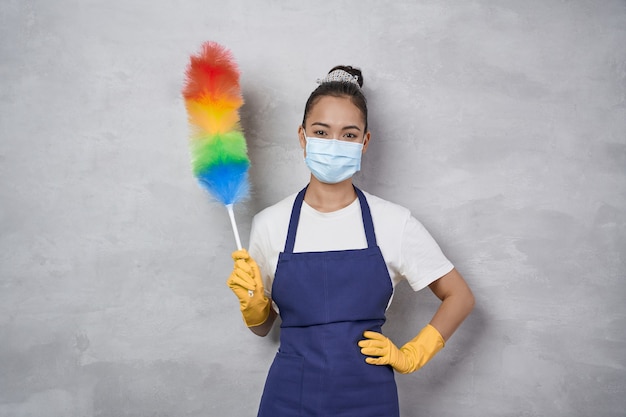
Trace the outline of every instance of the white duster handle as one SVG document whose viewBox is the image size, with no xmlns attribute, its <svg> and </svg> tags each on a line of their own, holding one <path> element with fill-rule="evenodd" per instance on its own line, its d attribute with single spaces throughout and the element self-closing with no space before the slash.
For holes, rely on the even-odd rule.
<svg viewBox="0 0 626 417">
<path fill-rule="evenodd" d="M 231 222 L 232 227 L 236 242 L 237 247 L 238 251 L 242 249 L 242 247 L 239 234 L 234 215 L 233 206 L 233 204 L 227 204 L 226 206 Z"/>
</svg>

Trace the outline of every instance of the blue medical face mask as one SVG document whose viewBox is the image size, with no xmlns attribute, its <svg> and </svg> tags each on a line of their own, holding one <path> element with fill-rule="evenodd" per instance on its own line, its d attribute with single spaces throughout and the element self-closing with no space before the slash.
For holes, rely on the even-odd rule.
<svg viewBox="0 0 626 417">
<path fill-rule="evenodd" d="M 324 183 L 333 184 L 340 182 L 352 177 L 360 168 L 363 147 L 363 143 L 358 143 L 336 140 L 338 139 L 325 139 L 306 137 L 306 153 L 305 162 L 312 173 L 318 180 Z"/>
</svg>

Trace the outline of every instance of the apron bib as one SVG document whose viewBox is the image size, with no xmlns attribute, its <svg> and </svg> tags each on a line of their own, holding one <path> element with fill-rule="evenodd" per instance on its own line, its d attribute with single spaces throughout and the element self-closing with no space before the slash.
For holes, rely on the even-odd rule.
<svg viewBox="0 0 626 417">
<path fill-rule="evenodd" d="M 293 206 L 284 252 L 280 253 L 272 291 L 272 298 L 279 308 L 282 321 L 280 339 L 280 346 L 269 372 L 262 397 L 258 417 L 334 416 L 389 417 L 399 416 L 397 391 L 392 367 L 367 364 L 357 344 L 365 330 L 380 332 L 385 320 L 385 312 L 393 290 L 387 267 L 377 244 L 369 206 L 363 193 L 355 187 L 359 199 L 368 247 L 364 249 L 321 252 L 293 253 L 300 212 L 306 190 L 306 186 L 297 196 Z"/>
</svg>

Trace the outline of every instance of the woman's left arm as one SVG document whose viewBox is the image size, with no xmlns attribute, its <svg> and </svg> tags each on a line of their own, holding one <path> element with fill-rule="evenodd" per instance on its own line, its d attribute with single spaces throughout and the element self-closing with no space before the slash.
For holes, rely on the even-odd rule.
<svg viewBox="0 0 626 417">
<path fill-rule="evenodd" d="M 442 302 L 429 323 L 437 329 L 443 338 L 447 341 L 473 309 L 475 302 L 474 297 L 468 285 L 461 275 L 456 269 L 452 269 L 450 272 L 430 284 L 429 288 Z"/>
<path fill-rule="evenodd" d="M 398 349 L 389 338 L 379 333 L 368 331 L 364 332 L 365 339 L 358 343 L 362 353 L 367 357 L 365 362 L 375 365 L 390 365 L 400 373 L 411 373 L 421 368 L 429 361 L 444 347 L 445 343 L 469 314 L 474 307 L 474 296 L 465 281 L 455 268 L 448 273 L 429 285 L 430 289 L 442 302 L 429 324 L 423 328 L 417 336 Z"/>
</svg>

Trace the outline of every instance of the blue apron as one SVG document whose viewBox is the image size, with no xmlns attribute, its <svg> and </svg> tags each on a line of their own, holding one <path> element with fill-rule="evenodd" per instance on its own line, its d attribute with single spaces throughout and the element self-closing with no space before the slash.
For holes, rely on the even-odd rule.
<svg viewBox="0 0 626 417">
<path fill-rule="evenodd" d="M 390 366 L 368 365 L 357 344 L 365 330 L 380 332 L 385 319 L 385 312 L 393 290 L 387 267 L 377 243 L 369 206 L 363 193 L 355 187 L 359 200 L 368 247 L 364 249 L 318 252 L 293 253 L 297 228 L 306 187 L 297 196 L 293 206 L 284 252 L 280 253 L 271 295 L 279 308 L 282 321 L 279 348 L 267 378 L 258 415 L 262 417 L 332 416 L 387 417 L 399 416 L 397 391 L 393 370 Z"/>
</svg>

